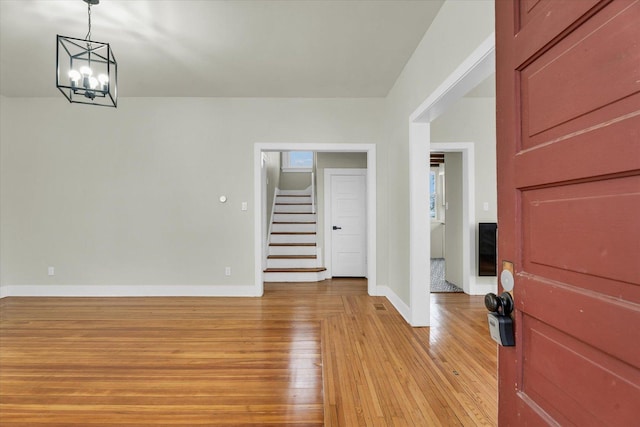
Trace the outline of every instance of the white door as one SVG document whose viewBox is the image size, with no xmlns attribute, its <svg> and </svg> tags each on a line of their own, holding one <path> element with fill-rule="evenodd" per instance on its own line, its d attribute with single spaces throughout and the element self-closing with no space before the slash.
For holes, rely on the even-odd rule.
<svg viewBox="0 0 640 427">
<path fill-rule="evenodd" d="M 365 277 L 367 271 L 366 258 L 366 170 L 364 169 L 350 174 L 332 174 L 330 179 L 331 191 L 331 215 L 328 220 L 331 237 L 331 276 L 346 277 Z"/>
</svg>

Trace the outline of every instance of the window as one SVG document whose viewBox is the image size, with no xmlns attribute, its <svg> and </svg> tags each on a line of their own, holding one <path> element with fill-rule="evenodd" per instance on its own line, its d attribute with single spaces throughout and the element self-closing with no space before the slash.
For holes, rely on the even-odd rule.
<svg viewBox="0 0 640 427">
<path fill-rule="evenodd" d="M 432 170 L 430 173 L 430 216 L 432 219 L 436 219 L 437 215 L 436 216 L 437 210 L 437 185 L 436 187 L 437 179 L 436 172 Z"/>
<path fill-rule="evenodd" d="M 287 152 L 282 152 L 282 170 L 285 172 L 311 172 L 314 165 L 314 152 L 310 151 L 291 151 Z"/>
<path fill-rule="evenodd" d="M 444 165 L 441 164 L 437 167 L 432 167 L 429 176 L 429 187 L 430 197 L 429 201 L 430 213 L 430 218 L 443 223 L 445 219 L 445 174 Z"/>
</svg>

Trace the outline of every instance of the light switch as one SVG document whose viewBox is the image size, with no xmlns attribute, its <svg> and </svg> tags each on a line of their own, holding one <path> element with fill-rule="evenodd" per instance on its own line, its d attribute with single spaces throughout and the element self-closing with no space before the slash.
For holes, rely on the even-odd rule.
<svg viewBox="0 0 640 427">
<path fill-rule="evenodd" d="M 243 211 L 247 211 L 248 207 L 248 206 L 247 202 L 242 202 L 241 205 L 241 210 Z"/>
<path fill-rule="evenodd" d="M 489 204 L 488 202 L 484 202 L 483 205 L 483 210 L 485 211 L 489 211 Z"/>
</svg>

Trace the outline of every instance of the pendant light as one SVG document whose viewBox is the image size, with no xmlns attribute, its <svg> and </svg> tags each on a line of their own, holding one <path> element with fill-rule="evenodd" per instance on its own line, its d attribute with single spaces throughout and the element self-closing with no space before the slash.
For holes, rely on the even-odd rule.
<svg viewBox="0 0 640 427">
<path fill-rule="evenodd" d="M 84 39 L 75 38 L 57 35 L 56 64 L 56 86 L 70 102 L 111 107 L 117 107 L 117 63 L 109 44 L 91 40 L 91 6 L 99 4 L 99 0 L 83 0 L 88 5 L 88 32 Z"/>
</svg>

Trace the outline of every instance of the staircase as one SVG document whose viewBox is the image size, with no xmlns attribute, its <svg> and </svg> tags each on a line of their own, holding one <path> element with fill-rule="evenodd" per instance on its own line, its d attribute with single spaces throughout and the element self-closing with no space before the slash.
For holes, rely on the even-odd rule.
<svg viewBox="0 0 640 427">
<path fill-rule="evenodd" d="M 264 271 L 264 282 L 317 282 L 325 279 L 325 273 L 326 269 L 321 266 L 321 262 L 318 258 L 316 213 L 313 212 L 312 196 L 308 192 L 302 191 L 281 190 L 276 196 L 270 231 L 267 261 L 267 267 Z"/>
</svg>

